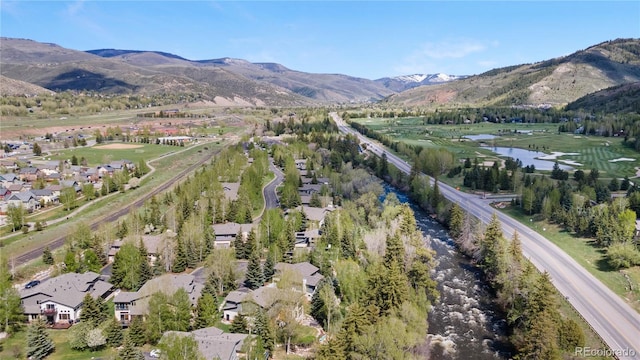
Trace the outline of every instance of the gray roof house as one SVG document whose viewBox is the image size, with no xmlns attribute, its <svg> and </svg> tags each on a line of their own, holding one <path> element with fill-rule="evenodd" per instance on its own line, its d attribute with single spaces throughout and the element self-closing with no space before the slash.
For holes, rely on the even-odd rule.
<svg viewBox="0 0 640 360">
<path fill-rule="evenodd" d="M 184 289 L 189 296 L 191 304 L 195 306 L 204 286 L 195 282 L 195 276 L 188 274 L 165 274 L 148 281 L 136 292 L 128 292 L 122 291 L 115 295 L 114 299 L 115 309 L 115 317 L 119 320 L 126 326 L 133 316 L 145 316 L 148 311 L 148 305 L 151 295 L 157 292 L 162 292 L 170 296 L 179 289 Z"/>
<path fill-rule="evenodd" d="M 220 360 L 238 360 L 238 353 L 241 353 L 243 344 L 248 335 L 244 334 L 226 333 L 215 327 L 208 327 L 188 332 L 168 331 L 163 334 L 163 338 L 171 335 L 182 336 L 192 336 L 197 343 L 200 354 L 207 360 L 219 359 Z"/>
<path fill-rule="evenodd" d="M 305 294 L 310 299 L 314 293 L 318 284 L 324 277 L 319 271 L 317 267 L 308 262 L 304 262 L 291 264 L 281 262 L 275 265 L 276 273 L 274 277 L 274 281 L 277 281 L 278 276 L 285 271 L 291 271 L 299 275 L 302 279 L 302 285 Z"/>
<path fill-rule="evenodd" d="M 49 323 L 72 323 L 78 320 L 80 315 L 84 297 L 88 292 L 95 299 L 100 298 L 105 299 L 113 292 L 113 285 L 102 280 L 99 274 L 92 272 L 87 272 L 83 274 L 68 273 L 44 281 L 40 284 L 28 289 L 23 289 L 19 291 L 24 311 L 30 321 L 42 316 L 44 316 Z"/>
</svg>

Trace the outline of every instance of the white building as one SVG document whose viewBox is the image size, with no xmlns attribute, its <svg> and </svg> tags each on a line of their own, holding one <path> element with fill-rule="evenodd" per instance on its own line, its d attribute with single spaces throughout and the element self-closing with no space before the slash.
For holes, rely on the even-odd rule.
<svg viewBox="0 0 640 360">
<path fill-rule="evenodd" d="M 105 299 L 112 293 L 113 285 L 100 279 L 100 275 L 93 272 L 88 272 L 83 274 L 71 273 L 64 274 L 44 281 L 40 284 L 28 289 L 20 290 L 20 295 L 24 310 L 25 315 L 27 315 L 29 322 L 43 316 L 48 323 L 56 324 L 59 323 L 71 323 L 75 322 L 79 319 L 85 295 L 88 293 L 95 299 L 101 298 Z"/>
</svg>

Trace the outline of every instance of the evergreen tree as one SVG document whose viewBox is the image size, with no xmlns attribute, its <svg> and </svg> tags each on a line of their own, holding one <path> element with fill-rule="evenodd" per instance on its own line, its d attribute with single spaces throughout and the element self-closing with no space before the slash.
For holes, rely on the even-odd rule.
<svg viewBox="0 0 640 360">
<path fill-rule="evenodd" d="M 215 297 L 208 293 L 204 293 L 198 300 L 196 311 L 196 316 L 194 326 L 195 329 L 198 329 L 207 327 L 214 326 L 219 318 L 219 316 L 216 299 Z"/>
<path fill-rule="evenodd" d="M 82 310 L 80 316 L 81 320 L 91 324 L 91 326 L 96 326 L 100 321 L 102 317 L 101 310 L 96 302 L 93 298 L 90 293 L 86 293 L 83 299 Z"/>
<path fill-rule="evenodd" d="M 113 317 L 105 323 L 104 334 L 107 340 L 107 345 L 111 347 L 118 347 L 123 344 L 124 336 L 123 331 L 121 325 L 115 317 Z"/>
<path fill-rule="evenodd" d="M 337 345 L 334 347 L 339 354 L 343 350 L 348 359 L 352 359 L 351 354 L 356 351 L 357 343 L 357 338 L 368 330 L 372 323 L 371 322 L 367 314 L 367 310 L 358 303 L 354 303 L 349 307 L 344 321 L 336 339 Z"/>
<path fill-rule="evenodd" d="M 245 250 L 245 243 L 243 237 L 242 231 L 240 230 L 239 230 L 232 244 L 235 250 L 236 259 L 247 259 L 248 257 L 247 253 Z"/>
<path fill-rule="evenodd" d="M 449 231 L 452 238 L 457 239 L 462 233 L 463 226 L 464 220 L 464 212 L 460 206 L 456 203 L 454 203 L 451 208 L 450 212 L 449 221 Z"/>
<path fill-rule="evenodd" d="M 268 252 L 266 260 L 263 267 L 264 282 L 270 282 L 275 274 L 276 270 L 275 269 L 275 258 L 272 252 Z"/>
<path fill-rule="evenodd" d="M 127 343 L 127 338 L 132 346 L 142 346 L 146 341 L 146 327 L 141 317 L 135 316 L 131 322 L 128 331 L 128 335 L 125 339 L 125 346 Z"/>
<path fill-rule="evenodd" d="M 384 263 L 387 268 L 390 268 L 392 263 L 394 262 L 400 265 L 402 269 L 404 266 L 404 262 L 405 250 L 402 241 L 397 233 L 392 236 L 387 236 L 386 241 L 386 247 L 384 259 Z"/>
<path fill-rule="evenodd" d="M 229 329 L 229 332 L 234 333 L 241 333 L 245 334 L 248 333 L 247 328 L 247 321 L 244 315 L 240 314 L 239 314 L 234 317 L 234 318 Z"/>
<path fill-rule="evenodd" d="M 261 338 L 262 344 L 267 351 L 273 352 L 275 344 L 275 339 L 274 330 L 265 311 L 259 310 L 255 317 L 255 334 Z"/>
<path fill-rule="evenodd" d="M 320 324 L 327 330 L 326 324 L 327 320 L 327 307 L 324 300 L 320 294 L 322 289 L 326 286 L 332 286 L 330 282 L 325 278 L 318 285 L 312 297 L 310 307 L 310 315 Z"/>
<path fill-rule="evenodd" d="M 255 253 L 250 257 L 247 269 L 245 282 L 245 286 L 253 290 L 258 288 L 264 284 L 263 272 L 261 267 L 260 260 L 257 254 Z"/>
<path fill-rule="evenodd" d="M 140 259 L 139 281 L 140 287 L 149 280 L 153 278 L 153 270 L 149 264 L 148 257 L 148 252 L 141 238 L 138 247 Z"/>
<path fill-rule="evenodd" d="M 172 272 L 176 273 L 180 273 L 185 271 L 188 265 L 187 251 L 185 245 L 179 236 L 176 247 L 177 252 L 174 261 L 173 265 Z"/>
<path fill-rule="evenodd" d="M 43 359 L 55 350 L 55 346 L 52 340 L 46 330 L 45 324 L 42 319 L 38 319 L 30 324 L 27 330 L 27 357 L 31 359 L 39 360 Z"/>
<path fill-rule="evenodd" d="M 53 265 L 55 261 L 54 260 L 52 253 L 48 245 L 43 251 L 42 259 L 44 264 L 51 265 Z"/>
<path fill-rule="evenodd" d="M 202 291 L 202 295 L 208 294 L 212 296 L 215 300 L 215 301 L 217 305 L 217 297 L 219 286 L 219 279 L 213 271 L 209 274 Z"/>
<path fill-rule="evenodd" d="M 130 336 L 126 336 L 124 340 L 123 347 L 118 353 L 118 360 L 144 360 L 145 358 L 142 352 L 136 348 L 135 340 L 132 340 Z"/>
</svg>

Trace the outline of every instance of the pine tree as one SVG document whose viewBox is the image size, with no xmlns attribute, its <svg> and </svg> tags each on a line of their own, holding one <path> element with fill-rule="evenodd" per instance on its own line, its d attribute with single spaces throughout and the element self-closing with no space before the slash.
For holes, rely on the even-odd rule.
<svg viewBox="0 0 640 360">
<path fill-rule="evenodd" d="M 350 353 L 355 351 L 357 345 L 356 340 L 358 336 L 366 332 L 372 323 L 367 316 L 367 310 L 358 303 L 354 303 L 349 308 L 341 329 L 336 338 L 336 349 L 341 349 L 351 359 Z"/>
<path fill-rule="evenodd" d="M 127 338 L 124 340 L 126 345 L 128 339 L 132 346 L 142 346 L 146 341 L 145 329 L 145 325 L 141 317 L 135 316 L 131 322 L 130 325 Z"/>
<path fill-rule="evenodd" d="M 245 286 L 253 290 L 258 288 L 264 284 L 263 272 L 261 267 L 260 260 L 257 254 L 255 253 L 250 256 L 246 274 Z"/>
<path fill-rule="evenodd" d="M 229 329 L 229 332 L 234 333 L 247 333 L 247 321 L 244 315 L 240 314 L 239 314 L 234 317 L 234 318 Z"/>
<path fill-rule="evenodd" d="M 265 349 L 271 352 L 273 351 L 275 344 L 275 339 L 274 330 L 267 315 L 265 311 L 259 310 L 255 317 L 255 334 L 259 336 Z"/>
<path fill-rule="evenodd" d="M 123 347 L 118 353 L 118 360 L 144 360 L 145 358 L 142 352 L 135 347 L 136 345 L 134 341 L 128 335 L 124 340 Z"/>
<path fill-rule="evenodd" d="M 217 304 L 217 297 L 219 286 L 219 280 L 215 273 L 212 271 L 207 278 L 202 291 L 201 293 L 202 295 L 207 294 L 211 295 L 215 300 L 216 304 Z"/>
<path fill-rule="evenodd" d="M 449 225 L 449 231 L 452 238 L 457 239 L 462 233 L 464 218 L 464 213 L 461 207 L 456 203 L 454 203 L 450 210 Z"/>
<path fill-rule="evenodd" d="M 51 265 L 53 265 L 55 261 L 54 260 L 52 253 L 48 245 L 43 251 L 42 259 L 44 264 Z"/>
<path fill-rule="evenodd" d="M 243 237 L 242 231 L 240 230 L 239 230 L 232 244 L 235 250 L 236 259 L 246 259 L 248 258 L 247 254 L 245 250 L 245 243 Z"/>
<path fill-rule="evenodd" d="M 208 293 L 204 293 L 198 300 L 196 311 L 196 317 L 194 325 L 194 328 L 197 329 L 214 326 L 219 318 L 219 311 L 218 313 L 216 298 Z"/>
<path fill-rule="evenodd" d="M 140 275 L 139 284 L 139 288 L 143 285 L 149 280 L 153 278 L 153 272 L 151 267 L 148 261 L 148 252 L 141 238 L 138 247 L 140 255 L 140 264 L 139 277 Z"/>
<path fill-rule="evenodd" d="M 118 347 L 123 344 L 124 336 L 122 327 L 115 317 L 113 317 L 105 323 L 104 333 L 107 339 L 107 345 L 111 347 Z"/>
<path fill-rule="evenodd" d="M 99 323 L 102 316 L 101 310 L 96 302 L 90 294 L 87 292 L 83 299 L 82 310 L 80 316 L 82 321 L 89 323 L 93 326 L 95 326 Z"/>
<path fill-rule="evenodd" d="M 384 259 L 384 263 L 387 268 L 390 268 L 393 262 L 397 263 L 401 268 L 404 268 L 404 262 L 405 250 L 402 241 L 396 232 L 396 234 L 392 236 L 387 236 L 386 243 L 386 247 Z"/>
<path fill-rule="evenodd" d="M 271 251 L 267 255 L 267 257 L 263 267 L 263 273 L 265 282 L 270 282 L 275 274 L 276 270 L 275 269 L 275 261 L 274 256 Z"/>
<path fill-rule="evenodd" d="M 325 277 L 317 286 L 316 290 L 313 295 L 311 300 L 310 309 L 310 314 L 318 323 L 323 325 L 326 330 L 327 309 L 323 299 L 320 295 L 321 290 L 325 286 L 332 286 Z"/>
<path fill-rule="evenodd" d="M 178 237 L 177 246 L 176 244 L 177 251 L 175 259 L 173 265 L 172 272 L 176 273 L 180 273 L 186 270 L 188 263 L 187 252 L 184 244 L 180 237 Z"/>
<path fill-rule="evenodd" d="M 30 324 L 27 330 L 27 358 L 38 360 L 43 359 L 55 350 L 55 346 L 52 340 L 46 330 L 44 321 L 42 319 L 38 319 Z"/>
</svg>

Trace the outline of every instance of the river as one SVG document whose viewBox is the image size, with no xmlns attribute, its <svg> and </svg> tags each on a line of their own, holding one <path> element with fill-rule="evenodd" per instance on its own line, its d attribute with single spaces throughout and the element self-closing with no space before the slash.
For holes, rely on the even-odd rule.
<svg viewBox="0 0 640 360">
<path fill-rule="evenodd" d="M 459 253 L 444 227 L 434 220 L 425 212 L 412 204 L 406 195 L 390 187 L 385 187 L 387 191 L 393 191 L 400 201 L 411 203 L 418 226 L 430 241 L 430 247 L 435 251 L 437 262 L 434 277 L 437 282 L 440 293 L 440 301 L 436 302 L 429 314 L 429 338 L 431 346 L 431 359 L 458 360 L 492 360 L 509 358 L 509 348 L 505 336 L 507 328 L 503 315 L 493 303 L 493 298 L 487 283 L 483 280 L 481 271 L 470 263 L 469 259 Z"/>
</svg>

